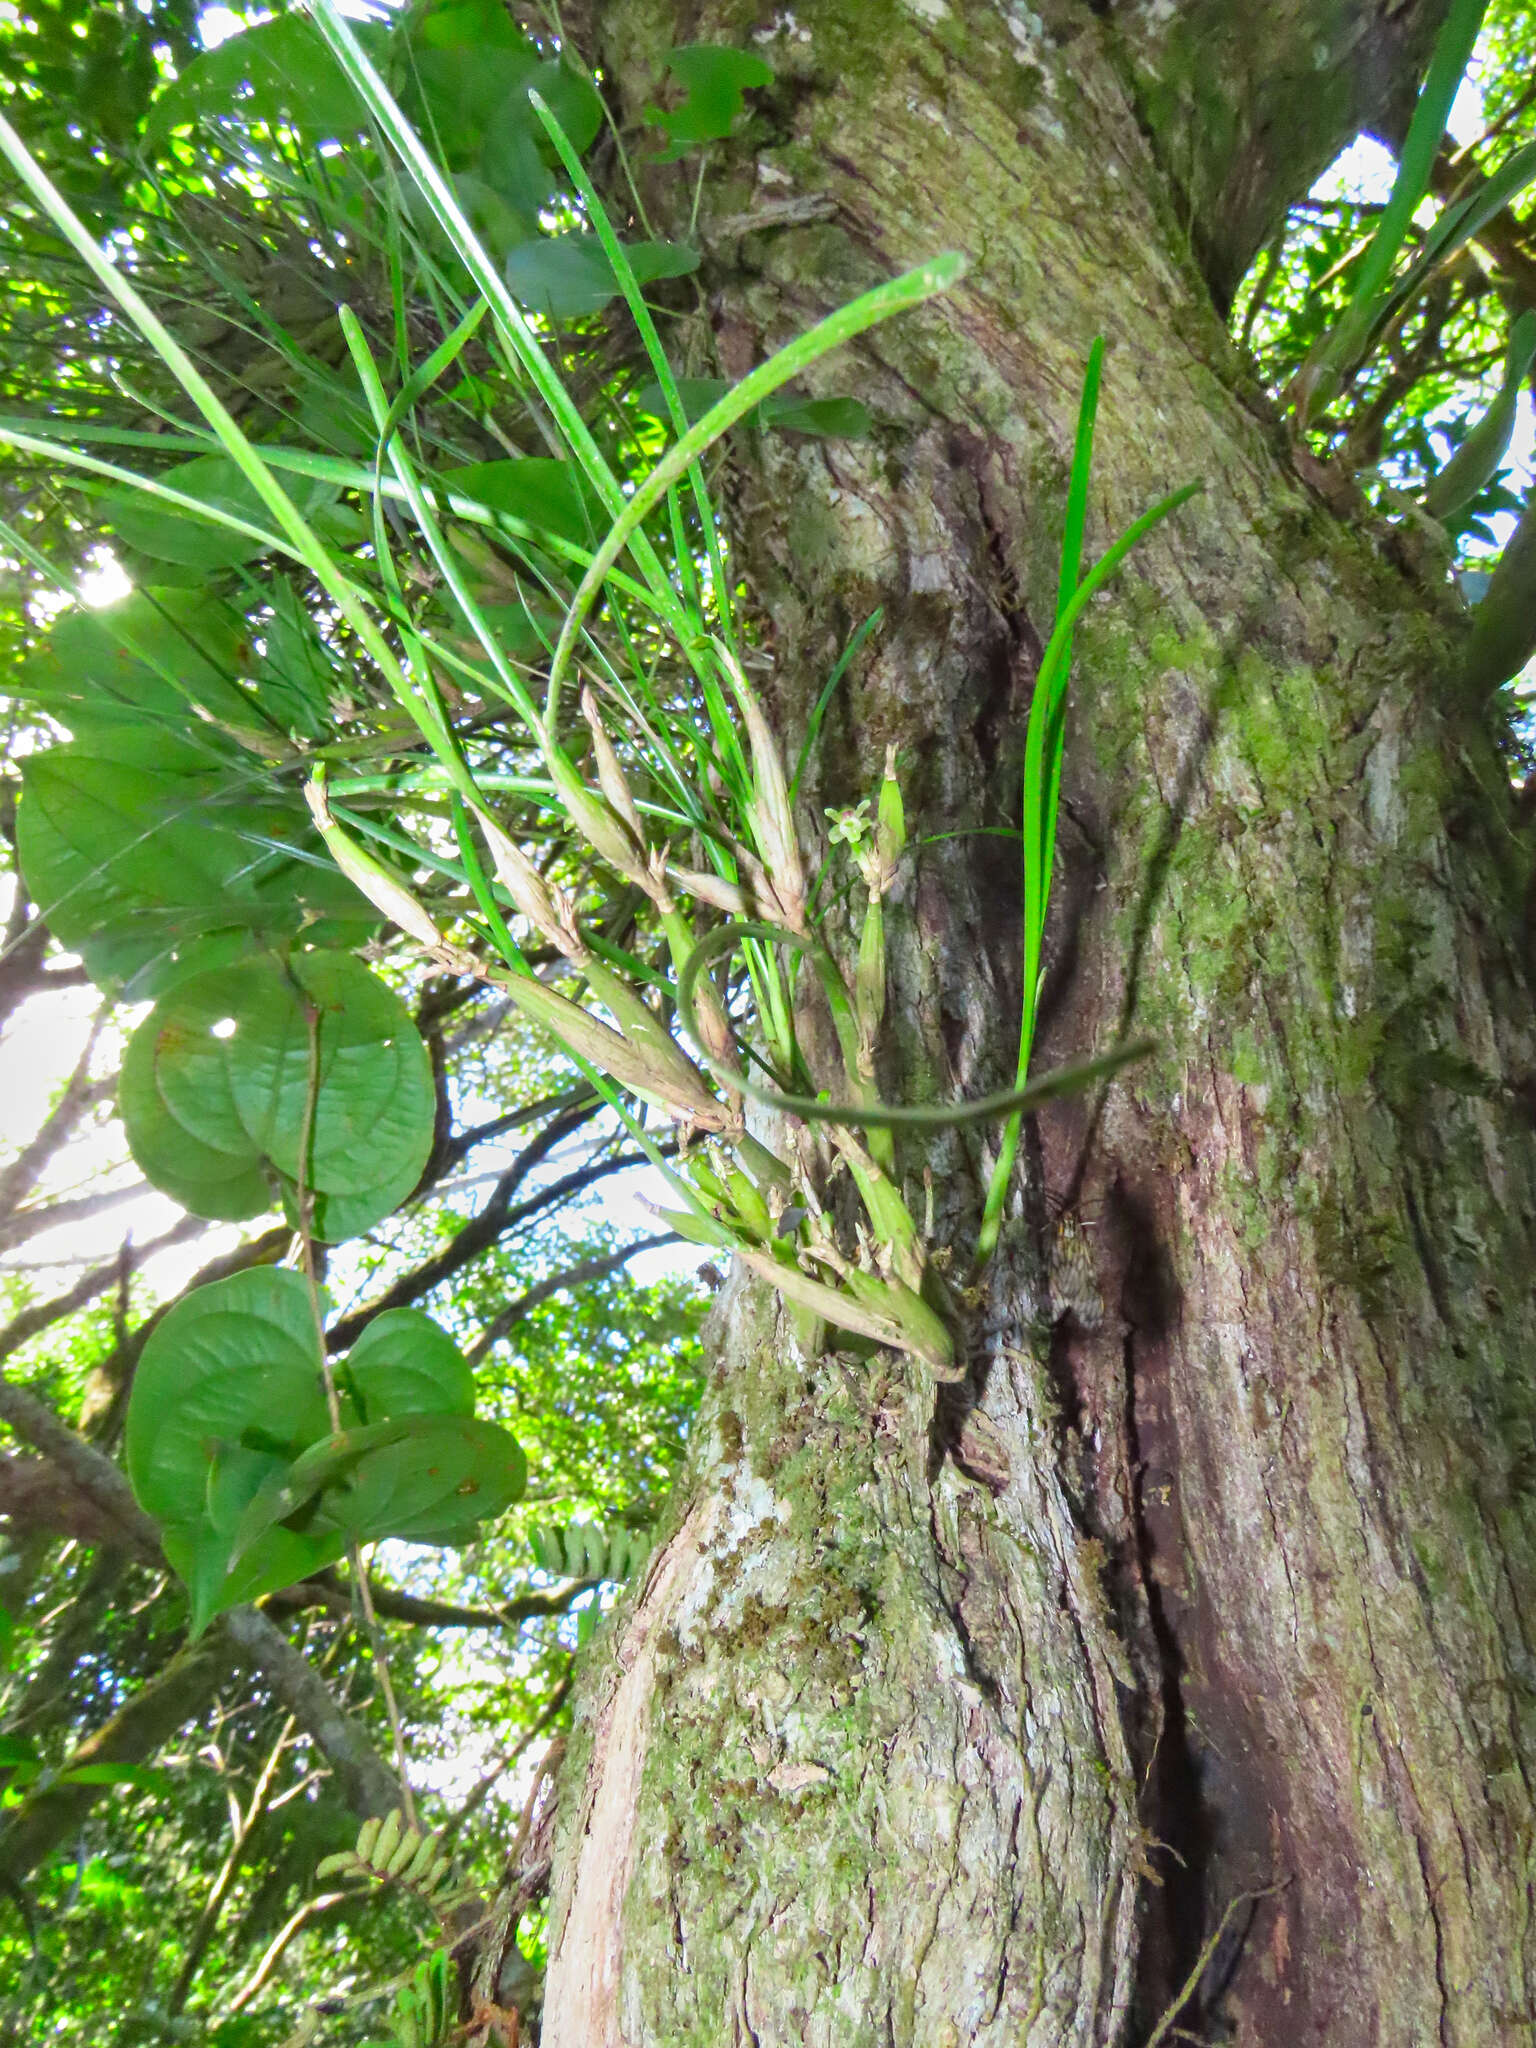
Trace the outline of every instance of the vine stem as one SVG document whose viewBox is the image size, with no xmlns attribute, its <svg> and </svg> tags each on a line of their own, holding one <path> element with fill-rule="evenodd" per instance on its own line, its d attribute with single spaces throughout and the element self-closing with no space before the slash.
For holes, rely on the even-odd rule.
<svg viewBox="0 0 1536 2048">
<path fill-rule="evenodd" d="M 315 1334 L 316 1348 L 332 1432 L 339 1434 L 342 1428 L 339 1396 L 326 1342 L 324 1313 L 320 1298 L 314 1248 L 313 1215 L 314 1194 L 310 1169 L 320 1069 L 319 1007 L 304 990 L 303 1007 L 307 1037 L 307 1082 L 295 1186 L 303 1267 Z M 391 1734 L 405 1820 L 410 1827 L 417 1827 L 418 1817 L 408 1773 L 404 1735 L 385 1642 L 372 1599 L 359 1542 L 354 1538 L 348 1545 L 354 1623 L 367 1638 L 378 1673 Z"/>
<path fill-rule="evenodd" d="M 1156 1041 L 1148 1037 L 1125 1041 L 1106 1054 L 1059 1067 L 1013 1088 L 982 1097 L 945 1104 L 894 1105 L 873 1101 L 837 1104 L 822 1098 L 787 1094 L 762 1085 L 713 1056 L 699 1026 L 694 992 L 708 964 L 750 939 L 768 941 L 811 954 L 836 1018 L 839 1000 L 846 1006 L 847 994 L 836 965 L 818 938 L 761 920 L 736 920 L 720 926 L 697 943 L 679 976 L 675 992 L 677 1014 L 700 1062 L 732 1089 L 781 1114 L 858 1129 L 939 1131 L 1027 1109 L 1086 1087 L 1157 1050 Z"/>
</svg>

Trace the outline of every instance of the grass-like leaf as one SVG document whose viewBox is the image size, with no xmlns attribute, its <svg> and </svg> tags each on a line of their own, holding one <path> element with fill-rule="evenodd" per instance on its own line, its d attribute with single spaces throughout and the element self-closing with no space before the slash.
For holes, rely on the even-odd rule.
<svg viewBox="0 0 1536 2048">
<path fill-rule="evenodd" d="M 1392 190 L 1361 261 L 1352 296 L 1339 322 L 1324 336 L 1298 374 L 1293 387 L 1300 424 L 1327 405 L 1368 350 L 1371 334 L 1392 299 L 1386 285 L 1416 210 L 1429 187 L 1435 157 L 1486 10 L 1487 0 L 1451 0 L 1402 150 Z"/>
</svg>

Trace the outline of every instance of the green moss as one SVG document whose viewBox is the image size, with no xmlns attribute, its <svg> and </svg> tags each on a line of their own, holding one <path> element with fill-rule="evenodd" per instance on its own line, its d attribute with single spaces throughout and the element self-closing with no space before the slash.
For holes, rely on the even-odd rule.
<svg viewBox="0 0 1536 2048">
<path fill-rule="evenodd" d="M 1390 1303 L 1389 1285 L 1407 1249 L 1401 1218 L 1392 1210 L 1362 1210 L 1358 1201 L 1346 1198 L 1336 1178 L 1326 1177 L 1311 1221 L 1319 1276 L 1329 1284 L 1349 1291 L 1367 1315 L 1379 1313 Z"/>
<path fill-rule="evenodd" d="M 1413 1550 L 1429 1591 L 1438 1599 L 1444 1599 L 1451 1582 L 1441 1557 L 1428 1534 L 1422 1531 L 1413 1531 L 1410 1538 Z"/>
<path fill-rule="evenodd" d="M 1230 1071 L 1236 1080 L 1250 1086 L 1262 1085 L 1271 1071 L 1269 1062 L 1252 1031 L 1240 1025 L 1233 1033 L 1229 1064 Z"/>
</svg>

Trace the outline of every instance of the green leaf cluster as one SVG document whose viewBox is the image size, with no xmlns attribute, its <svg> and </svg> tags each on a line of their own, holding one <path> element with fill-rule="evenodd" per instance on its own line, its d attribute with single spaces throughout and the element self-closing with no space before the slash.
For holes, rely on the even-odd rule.
<svg viewBox="0 0 1536 2048">
<path fill-rule="evenodd" d="M 645 120 L 660 129 L 666 145 L 653 160 L 660 163 L 674 161 L 700 145 L 729 136 L 744 108 L 744 92 L 769 86 L 775 77 L 770 66 L 757 54 L 723 45 L 695 44 L 672 48 L 666 55 L 666 70 L 684 91 L 680 103 L 670 111 L 648 106 Z"/>
<path fill-rule="evenodd" d="M 276 577 L 242 608 L 203 588 L 142 588 L 104 611 L 67 610 L 6 677 L 7 693 L 28 709 L 68 727 L 73 740 L 32 753 L 22 764 L 17 849 L 29 892 L 60 942 L 81 952 L 93 980 L 134 997 L 150 995 L 203 965 L 294 940 L 351 948 L 366 941 L 378 915 L 330 863 L 294 787 L 272 774 L 271 759 L 289 746 L 287 734 L 316 735 L 328 720 L 328 698 L 340 683 L 335 662 L 291 582 Z M 179 517 L 167 523 L 188 535 L 219 532 Z"/>
<path fill-rule="evenodd" d="M 579 232 L 529 240 L 511 249 L 505 258 L 505 278 L 522 305 L 556 323 L 597 313 L 621 294 L 620 282 L 596 235 Z M 685 245 L 653 241 L 625 245 L 625 254 L 635 277 L 641 285 L 691 274 L 698 269 L 699 253 Z"/>
<path fill-rule="evenodd" d="M 319 1361 L 315 1307 L 304 1277 L 288 1271 L 255 1268 L 197 1289 L 165 1316 L 143 1349 L 128 1410 L 126 1455 L 129 1478 L 141 1507 L 160 1522 L 167 1557 L 188 1586 L 196 1631 L 225 1608 L 306 1577 L 341 1557 L 352 1544 L 389 1536 L 422 1543 L 460 1544 L 521 1496 L 527 1475 L 523 1453 L 509 1433 L 475 1415 L 472 1374 L 453 1341 L 419 1310 L 391 1311 L 373 1320 L 337 1369 L 339 1414 L 333 1424 Z"/>
<path fill-rule="evenodd" d="M 561 1524 L 541 1521 L 528 1524 L 529 1547 L 540 1569 L 552 1575 L 623 1582 L 647 1561 L 655 1540 L 649 1531 L 590 1523 Z"/>
<path fill-rule="evenodd" d="M 315 141 L 346 139 L 367 127 L 367 112 L 308 16 L 293 11 L 254 24 L 194 58 L 156 99 L 144 128 L 144 142 L 154 148 L 175 132 L 203 119 L 231 118 L 270 126 L 288 122 Z M 389 33 L 376 23 L 359 23 L 359 37 L 374 51 L 383 52 Z"/>
</svg>

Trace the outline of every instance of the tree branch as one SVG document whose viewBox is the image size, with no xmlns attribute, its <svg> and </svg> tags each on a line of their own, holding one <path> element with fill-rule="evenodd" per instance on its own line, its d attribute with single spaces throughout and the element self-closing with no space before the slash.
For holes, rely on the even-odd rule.
<svg viewBox="0 0 1536 2048">
<path fill-rule="evenodd" d="M 41 920 L 22 921 L 19 938 L 9 939 L 0 954 L 0 1027 L 4 1026 L 14 1012 L 31 996 L 67 986 L 83 985 L 87 979 L 83 966 L 47 968 L 43 965 L 50 934 Z"/>
<path fill-rule="evenodd" d="M 66 1426 L 46 1403 L 30 1392 L 0 1377 L 0 1419 L 43 1457 L 119 1531 L 118 1542 L 149 1562 L 160 1563 L 159 1533 L 156 1524 L 139 1508 L 121 1468 Z"/>
<path fill-rule="evenodd" d="M 1502 283 L 1526 307 L 1536 307 L 1536 252 L 1532 248 L 1533 232 L 1531 222 L 1520 220 L 1508 205 L 1480 228 L 1475 240 L 1497 260 Z M 1483 189 L 1489 181 L 1474 169 L 1470 176 L 1466 161 L 1443 147 L 1438 153 L 1431 174 L 1431 189 L 1442 203 L 1466 198 Z"/>
<path fill-rule="evenodd" d="M 45 1231 L 67 1224 L 85 1221 L 130 1201 L 143 1197 L 152 1191 L 148 1182 L 139 1180 L 120 1187 L 84 1196 L 62 1199 L 46 1205 L 18 1211 L 0 1224 L 0 1251 L 10 1250 Z"/>
<path fill-rule="evenodd" d="M 499 1780 L 512 1768 L 562 1711 L 572 1689 L 573 1676 L 568 1670 L 553 1690 L 539 1716 L 510 1749 L 473 1786 L 460 1807 L 453 1813 L 440 1831 L 441 1844 L 445 1849 L 450 1846 Z"/>
<path fill-rule="evenodd" d="M 209 1225 L 201 1218 L 186 1215 L 167 1231 L 141 1245 L 129 1245 L 108 1261 L 89 1268 L 66 1292 L 25 1309 L 0 1331 L 0 1364 L 29 1341 L 113 1287 L 121 1284 L 125 1271 L 132 1273 L 155 1253 L 202 1233 Z"/>
<path fill-rule="evenodd" d="M 8 1716 L 9 1731 L 20 1734 L 33 1725 L 44 1726 L 60 1712 L 60 1697 L 71 1672 L 100 1627 L 105 1612 L 128 1565 L 129 1553 L 123 1548 L 103 1548 L 91 1560 L 62 1618 L 55 1624 L 44 1660 L 28 1675 L 25 1689 Z"/>
<path fill-rule="evenodd" d="M 14 1457 L 0 1451 L 0 1514 L 20 1531 L 69 1537 L 95 1547 L 123 1547 L 125 1533 L 119 1522 L 47 1459 Z"/>
<path fill-rule="evenodd" d="M 229 1639 L 246 1665 L 262 1673 L 278 1702 L 290 1711 L 328 1759 L 347 1804 L 361 1817 L 384 1814 L 401 1803 L 401 1788 L 394 1775 L 355 1722 L 343 1710 L 315 1670 L 266 1615 L 246 1605 L 227 1611 L 216 1625 Z"/>
<path fill-rule="evenodd" d="M 585 1107 L 594 1112 L 600 1107 L 599 1099 L 583 1085 L 580 1089 L 565 1091 L 510 1111 L 487 1122 L 458 1133 L 451 1141 L 446 1155 L 448 1167 L 459 1164 L 474 1147 L 548 1116 Z"/>
<path fill-rule="evenodd" d="M 448 1246 L 388 1288 L 383 1294 L 335 1323 L 328 1334 L 328 1347 L 340 1351 L 352 1343 L 375 1316 L 389 1309 L 413 1304 L 522 1223 L 612 1175 L 646 1163 L 643 1153 L 624 1153 L 565 1175 L 519 1205 L 510 1203 L 510 1189 L 522 1176 L 517 1167 L 509 1170 L 484 1208 L 458 1232 Z"/>
<path fill-rule="evenodd" d="M 1224 314 L 1250 261 L 1342 147 L 1364 131 L 1399 139 L 1407 124 L 1448 0 L 1404 0 L 1401 6 L 1339 9 L 1335 0 L 1295 0 L 1287 6 L 1255 9 L 1245 0 L 1188 0 L 1180 7 L 1114 10 L 1119 59 L 1153 147 L 1178 193 L 1178 209 L 1218 309 Z M 1319 64 L 1326 68 L 1331 89 L 1317 90 Z"/>
<path fill-rule="evenodd" d="M 84 1047 L 60 1097 L 32 1137 L 0 1174 L 0 1250 L 20 1240 L 16 1232 L 15 1208 L 29 1194 L 52 1157 L 63 1146 L 86 1109 L 112 1091 L 113 1080 L 91 1080 L 90 1067 L 105 1017 L 104 1009 L 94 1019 Z M 34 1234 L 24 1228 L 19 1236 Z"/>
<path fill-rule="evenodd" d="M 283 1725 L 258 1774 L 250 1799 L 243 1806 L 232 1797 L 231 1838 L 225 1858 L 213 1881 L 197 1921 L 189 1937 L 177 1976 L 167 2000 L 167 2011 L 173 2018 L 182 2011 L 220 1921 L 221 1913 L 258 1822 L 271 1810 L 269 1803 L 279 1765 L 290 1744 L 295 1723 L 291 1714 Z"/>
<path fill-rule="evenodd" d="M 565 1614 L 575 1600 L 600 1582 L 593 1579 L 579 1579 L 547 1592 L 525 1594 L 492 1607 L 467 1606 L 413 1596 L 378 1583 L 370 1576 L 368 1585 L 379 1616 L 416 1625 L 494 1629 L 515 1628 L 530 1618 Z M 269 1595 L 266 1607 L 290 1612 L 316 1607 L 343 1617 L 352 1614 L 349 1590 L 331 1574 L 324 1574 Z"/>
<path fill-rule="evenodd" d="M 641 1252 L 681 1240 L 676 1232 L 667 1231 L 637 1240 L 608 1254 L 591 1258 L 556 1273 L 527 1291 L 498 1313 L 466 1351 L 465 1356 L 472 1366 L 477 1365 L 514 1326 L 555 1294 L 603 1277 L 620 1267 Z"/>
<path fill-rule="evenodd" d="M 300 1904 L 273 1938 L 250 1977 L 230 2001 L 226 2011 L 231 2015 L 239 2013 L 264 1987 L 289 1944 L 308 1922 L 323 1912 L 350 1901 L 357 1895 L 351 1889 L 321 1894 Z"/>
</svg>

